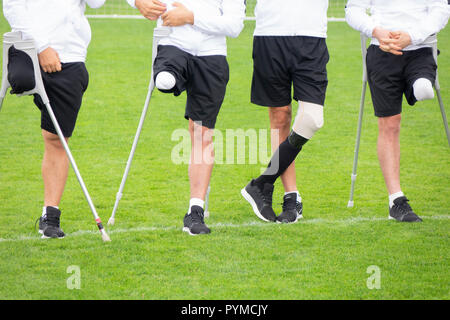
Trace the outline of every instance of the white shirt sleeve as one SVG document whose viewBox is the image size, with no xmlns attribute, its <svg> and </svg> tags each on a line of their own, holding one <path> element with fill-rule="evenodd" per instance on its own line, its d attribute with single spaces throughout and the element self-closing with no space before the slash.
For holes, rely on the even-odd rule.
<svg viewBox="0 0 450 320">
<path fill-rule="evenodd" d="M 135 1 L 137 0 L 127 0 L 128 4 L 133 7 L 136 8 Z"/>
<path fill-rule="evenodd" d="M 421 21 L 414 27 L 410 30 L 404 30 L 409 32 L 411 39 L 412 45 L 419 45 L 423 43 L 428 37 L 438 32 L 443 29 L 446 25 L 448 21 L 449 17 L 449 13 L 448 4 L 447 0 L 429 0 L 428 9 L 428 14 L 427 18 Z"/>
<path fill-rule="evenodd" d="M 30 38 L 35 41 L 36 48 L 39 53 L 49 47 L 49 40 L 46 34 L 37 32 L 37 30 L 33 30 L 30 25 L 31 18 L 28 11 L 23 9 L 26 8 L 26 0 L 3 0 L 3 9 L 4 15 L 13 30 L 22 32 L 25 36 Z"/>
<path fill-rule="evenodd" d="M 222 8 L 223 10 L 222 15 L 213 16 L 202 13 L 201 10 L 194 10 L 194 26 L 204 32 L 215 35 L 222 35 L 232 37 L 236 37 L 243 31 L 245 15 L 245 5 L 244 0 L 224 0 Z"/>
<path fill-rule="evenodd" d="M 86 0 L 87 4 L 92 8 L 94 9 L 99 8 L 104 5 L 104 4 L 106 0 Z"/>
<path fill-rule="evenodd" d="M 367 10 L 371 7 L 371 0 L 349 0 L 346 7 L 346 20 L 349 25 L 353 28 L 359 31 L 367 36 L 367 37 L 372 38 L 373 31 L 377 25 L 371 16 L 367 14 Z"/>
</svg>

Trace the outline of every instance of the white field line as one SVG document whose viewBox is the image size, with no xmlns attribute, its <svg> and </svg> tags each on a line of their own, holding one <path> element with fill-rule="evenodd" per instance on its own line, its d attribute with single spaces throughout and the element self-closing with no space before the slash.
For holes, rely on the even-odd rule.
<svg viewBox="0 0 450 320">
<path fill-rule="evenodd" d="M 389 220 L 387 218 L 375 217 L 370 218 L 366 217 L 352 217 L 352 218 L 333 220 L 329 220 L 320 218 L 299 220 L 298 225 L 305 224 L 332 224 L 351 225 L 356 223 L 369 222 L 385 222 Z M 181 226 L 169 226 L 165 227 L 161 226 L 162 227 L 148 227 L 124 228 L 120 228 L 109 230 L 108 234 L 112 235 L 114 234 L 131 233 L 154 232 L 164 232 L 177 231 L 182 229 Z M 279 226 L 285 226 L 281 224 L 269 223 L 257 221 L 253 221 L 240 224 L 226 223 L 219 223 L 208 225 L 210 227 L 214 229 L 239 228 L 259 228 Z M 5 242 L 17 242 L 35 240 L 41 240 L 40 235 L 30 236 L 23 235 L 15 238 L 0 238 L 0 243 Z M 65 235 L 69 238 L 76 237 L 80 237 L 88 235 L 99 235 L 98 230 L 81 230 Z M 435 216 L 423 217 L 425 222 L 428 220 L 450 220 L 450 215 L 433 215 Z"/>
<path fill-rule="evenodd" d="M 146 18 L 140 15 L 119 15 L 115 14 L 111 15 L 103 15 L 99 14 L 101 15 L 87 15 L 86 14 L 87 18 L 102 19 L 126 19 L 139 20 L 146 19 Z M 339 18 L 331 17 L 327 19 L 329 20 L 327 21 L 334 22 L 345 22 L 345 18 Z M 246 17 L 245 20 L 248 21 L 254 21 L 257 19 L 254 17 Z"/>
</svg>

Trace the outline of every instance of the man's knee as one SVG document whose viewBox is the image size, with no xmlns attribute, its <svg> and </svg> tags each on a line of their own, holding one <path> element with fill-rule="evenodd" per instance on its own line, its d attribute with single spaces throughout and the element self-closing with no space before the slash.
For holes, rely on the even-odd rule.
<svg viewBox="0 0 450 320">
<path fill-rule="evenodd" d="M 316 104 L 299 101 L 299 107 L 298 111 L 293 127 L 293 131 L 305 138 L 309 140 L 313 137 L 315 133 L 323 127 L 324 123 L 323 106 Z"/>
<path fill-rule="evenodd" d="M 58 135 L 52 133 L 45 130 L 42 130 L 42 134 L 44 141 L 44 143 L 47 148 L 49 147 L 53 149 L 64 150 L 63 144 L 62 143 Z M 68 141 L 68 138 L 66 138 L 66 141 Z"/>
<path fill-rule="evenodd" d="M 379 124 L 379 129 L 380 133 L 387 134 L 392 134 L 397 135 L 400 131 L 401 118 L 401 114 L 400 114 L 388 117 L 380 117 L 378 122 Z"/>
<path fill-rule="evenodd" d="M 413 87 L 414 95 L 418 101 L 428 100 L 429 99 L 433 99 L 434 97 L 434 93 L 433 86 L 430 80 L 429 80 L 425 78 L 420 78 L 414 82 Z"/>
<path fill-rule="evenodd" d="M 271 107 L 269 110 L 271 124 L 272 128 L 276 129 L 289 128 L 291 124 L 292 118 L 292 110 L 290 106 L 285 106 L 287 107 Z"/>
</svg>

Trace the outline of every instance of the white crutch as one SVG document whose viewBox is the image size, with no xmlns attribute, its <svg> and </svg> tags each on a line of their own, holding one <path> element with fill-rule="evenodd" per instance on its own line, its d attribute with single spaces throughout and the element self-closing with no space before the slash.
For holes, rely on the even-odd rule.
<svg viewBox="0 0 450 320">
<path fill-rule="evenodd" d="M 8 68 L 7 68 L 9 60 L 8 53 L 9 49 L 13 46 L 18 50 L 22 51 L 28 55 L 31 59 L 33 64 L 35 80 L 35 88 L 31 90 L 17 95 L 20 96 L 38 94 L 41 98 L 49 114 L 58 136 L 63 146 L 82 189 L 102 236 L 103 241 L 110 241 L 110 239 L 104 228 L 95 208 L 73 157 L 55 116 L 45 90 L 42 78 L 36 49 L 32 40 L 22 40 L 22 34 L 19 32 L 11 32 L 4 35 L 3 50 L 3 66 L 2 85 L 0 93 L 0 109 L 6 95 L 7 89 L 11 86 L 8 80 Z"/>
<path fill-rule="evenodd" d="M 113 209 L 112 214 L 108 221 L 108 225 L 114 225 L 115 221 L 115 217 L 118 206 L 123 194 L 124 187 L 129 173 L 132 162 L 143 126 L 151 99 L 153 91 L 155 87 L 153 66 L 157 53 L 159 41 L 170 34 L 171 29 L 167 27 L 158 27 L 154 29 L 153 36 L 152 60 L 151 69 L 151 77 L 147 95 L 146 99 L 137 130 L 133 143 L 131 151 L 128 159 L 123 177 L 120 185 L 119 190 L 116 196 L 115 204 Z"/>
<path fill-rule="evenodd" d="M 348 207 L 354 207 L 354 191 L 357 174 L 357 170 L 359 150 L 360 144 L 364 106 L 366 92 L 368 80 L 367 71 L 366 59 L 367 55 L 367 41 L 368 39 L 365 35 L 361 34 L 361 44 L 363 64 L 363 85 L 361 99 L 359 116 L 356 140 L 354 159 L 353 165 L 353 169 L 351 177 L 351 185 L 350 198 L 348 202 Z M 438 77 L 438 73 L 436 73 L 436 78 L 434 86 L 435 88 L 443 120 L 449 146 L 450 148 L 450 134 L 445 110 L 440 90 L 440 86 Z M 432 49 L 434 58 L 437 64 L 438 60 L 437 35 L 435 35 L 433 41 Z"/>
</svg>

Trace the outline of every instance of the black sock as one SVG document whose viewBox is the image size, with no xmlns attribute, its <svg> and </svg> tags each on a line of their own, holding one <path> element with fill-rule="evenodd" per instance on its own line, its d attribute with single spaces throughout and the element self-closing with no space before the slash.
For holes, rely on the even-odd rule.
<svg viewBox="0 0 450 320">
<path fill-rule="evenodd" d="M 274 184 L 278 177 L 280 177 L 292 163 L 296 158 L 302 149 L 303 146 L 308 140 L 300 136 L 293 131 L 290 136 L 283 142 L 280 145 L 272 157 L 267 169 L 262 175 L 258 177 L 255 181 L 258 185 L 262 186 L 267 183 Z"/>
</svg>

